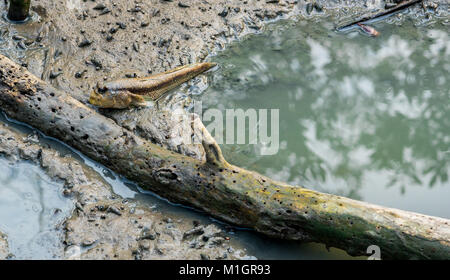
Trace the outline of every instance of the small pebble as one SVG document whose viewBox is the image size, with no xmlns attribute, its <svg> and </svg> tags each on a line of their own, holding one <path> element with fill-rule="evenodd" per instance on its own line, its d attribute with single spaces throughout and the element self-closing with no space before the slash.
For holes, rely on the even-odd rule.
<svg viewBox="0 0 450 280">
<path fill-rule="evenodd" d="M 109 212 L 117 215 L 120 216 L 122 215 L 119 209 L 118 209 L 114 206 L 109 206 L 107 210 Z"/>
<path fill-rule="evenodd" d="M 92 9 L 97 10 L 103 10 L 107 7 L 103 4 L 98 4 Z"/>
<path fill-rule="evenodd" d="M 191 7 L 187 4 L 180 2 L 178 4 L 179 7 L 184 8 L 188 8 Z"/>
<path fill-rule="evenodd" d="M 92 43 L 93 42 L 87 39 L 85 39 L 79 43 L 78 46 L 81 48 L 83 48 L 91 45 Z"/>
<path fill-rule="evenodd" d="M 222 17 L 226 17 L 228 14 L 228 8 L 224 8 L 218 15 Z"/>
</svg>

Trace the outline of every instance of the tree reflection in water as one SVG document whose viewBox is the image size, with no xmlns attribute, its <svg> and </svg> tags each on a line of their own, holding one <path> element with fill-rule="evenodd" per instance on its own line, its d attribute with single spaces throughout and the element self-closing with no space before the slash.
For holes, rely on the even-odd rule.
<svg viewBox="0 0 450 280">
<path fill-rule="evenodd" d="M 204 109 L 209 108 L 280 108 L 280 152 L 273 156 L 259 156 L 259 145 L 222 145 L 226 156 L 231 162 L 260 172 L 280 180 L 360 199 L 359 191 L 368 172 L 375 172 L 387 182 L 385 187 L 397 187 L 402 192 L 408 191 L 412 186 L 434 187 L 438 185 L 449 187 L 448 178 L 450 155 L 450 85 L 448 79 L 450 68 L 450 43 L 447 27 L 440 23 L 425 27 L 421 26 L 416 27 L 409 21 L 404 21 L 401 26 L 385 23 L 376 24 L 382 35 L 377 38 L 369 38 L 356 32 L 338 34 L 319 24 L 299 25 L 278 24 L 271 26 L 267 32 L 234 45 L 214 59 L 221 64 L 221 69 L 211 76 L 212 85 L 202 96 Z"/>
</svg>

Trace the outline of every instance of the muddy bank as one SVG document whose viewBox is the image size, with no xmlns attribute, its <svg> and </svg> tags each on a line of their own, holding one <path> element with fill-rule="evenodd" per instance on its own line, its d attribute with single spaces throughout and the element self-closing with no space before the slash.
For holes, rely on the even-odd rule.
<svg viewBox="0 0 450 280">
<path fill-rule="evenodd" d="M 13 162 L 24 160 L 30 161 L 42 167 L 49 176 L 64 184 L 64 195 L 74 200 L 74 210 L 70 217 L 66 219 L 61 227 L 65 234 L 61 241 L 66 249 L 61 254 L 61 258 L 78 259 L 228 259 L 233 259 L 246 257 L 242 249 L 233 245 L 225 232 L 213 224 L 200 224 L 195 220 L 183 219 L 157 211 L 130 199 L 124 199 L 113 193 L 109 184 L 95 171 L 69 156 L 62 156 L 57 152 L 40 144 L 35 135 L 24 135 L 2 124 L 0 128 L 0 155 L 7 157 Z M 6 258 L 9 254 L 6 235 L 0 235 L 0 258 Z"/>
<path fill-rule="evenodd" d="M 91 90 L 99 82 L 118 78 L 143 76 L 164 71 L 182 65 L 205 60 L 207 56 L 225 48 L 228 43 L 254 33 L 263 31 L 269 21 L 285 18 L 314 21 L 326 17 L 336 26 L 369 12 L 383 9 L 393 2 L 389 0 L 383 1 L 303 1 L 291 0 L 269 1 L 222 1 L 200 2 L 191 0 L 177 1 L 97 1 L 68 0 L 59 2 L 47 0 L 37 0 L 33 2 L 33 20 L 24 25 L 14 26 L 4 23 L 3 39 L 8 42 L 2 52 L 14 60 L 23 64 L 34 74 L 58 88 L 70 93 L 81 102 L 86 103 Z M 153 142 L 171 150 L 199 159 L 206 159 L 202 145 L 188 144 L 183 137 L 200 138 L 199 131 L 193 130 L 194 115 L 187 116 L 186 110 L 192 107 L 191 95 L 199 95 L 208 83 L 208 73 L 195 79 L 168 96 L 161 103 L 161 111 L 153 108 L 122 110 L 101 110 L 122 126 Z M 417 5 L 412 9 L 420 16 L 427 16 L 433 12 L 445 10 L 445 1 L 424 1 L 423 6 Z M 173 113 L 175 109 L 180 109 L 181 115 Z M 4 8 L 4 3 L 0 3 L 0 8 Z"/>
<path fill-rule="evenodd" d="M 9 251 L 7 238 L 4 234 L 0 232 L 0 260 L 4 260 L 8 258 L 10 255 Z"/>
<path fill-rule="evenodd" d="M 6 54 L 27 65 L 31 72 L 61 89 L 72 94 L 75 98 L 86 103 L 90 91 L 99 81 L 125 77 L 143 76 L 164 71 L 174 67 L 204 60 L 214 49 L 223 49 L 226 42 L 248 33 L 262 29 L 264 20 L 284 16 L 295 10 L 296 1 L 282 1 L 267 4 L 263 1 L 216 1 L 199 3 L 195 1 L 88 1 L 74 0 L 59 2 L 42 0 L 33 2 L 34 21 L 22 26 L 12 27 L 10 34 L 13 48 L 20 48 L 19 53 L 11 52 Z M 204 159 L 204 151 L 200 145 L 185 145 L 181 135 L 186 135 L 185 131 L 190 131 L 192 126 L 190 122 L 182 122 L 171 112 L 176 108 L 185 108 L 190 106 L 189 97 L 183 93 L 168 97 L 161 110 L 147 109 L 120 111 L 103 111 L 125 127 L 139 132 L 144 137 L 169 149 L 200 159 Z M 190 83 L 201 88 L 206 86 L 206 75 Z M 23 40 L 19 43 L 12 40 L 13 34 L 22 36 Z"/>
</svg>

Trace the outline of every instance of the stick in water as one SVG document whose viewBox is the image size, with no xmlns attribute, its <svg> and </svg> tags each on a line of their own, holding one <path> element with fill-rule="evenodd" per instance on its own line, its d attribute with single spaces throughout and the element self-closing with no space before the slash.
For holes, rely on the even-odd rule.
<svg viewBox="0 0 450 280">
<path fill-rule="evenodd" d="M 340 31 L 351 26 L 355 25 L 359 23 L 363 23 L 367 21 L 386 16 L 393 14 L 398 11 L 405 9 L 415 4 L 424 1 L 422 0 L 412 0 L 410 1 L 404 1 L 399 4 L 391 9 L 387 9 L 382 12 L 374 14 L 370 14 L 363 17 L 353 22 L 337 28 L 338 31 Z"/>
<path fill-rule="evenodd" d="M 9 8 L 8 13 L 8 19 L 12 21 L 18 21 L 16 22 L 24 21 L 28 18 L 29 14 L 30 4 L 31 6 L 31 0 L 10 0 Z"/>
</svg>

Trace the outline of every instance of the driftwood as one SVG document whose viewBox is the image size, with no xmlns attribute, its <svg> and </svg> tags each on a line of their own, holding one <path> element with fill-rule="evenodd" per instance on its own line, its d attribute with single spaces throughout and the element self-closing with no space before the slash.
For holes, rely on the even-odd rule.
<svg viewBox="0 0 450 280">
<path fill-rule="evenodd" d="M 337 196 L 317 192 L 274 181 L 262 175 L 233 166 L 227 163 L 215 141 L 205 130 L 203 144 L 206 151 L 206 162 L 201 161 L 169 151 L 139 137 L 63 92 L 56 89 L 0 54 L 0 108 L 10 117 L 33 126 L 48 135 L 59 139 L 81 151 L 88 156 L 161 196 L 172 201 L 200 209 L 219 219 L 238 226 L 252 228 L 261 233 L 274 237 L 295 240 L 320 242 L 329 246 L 343 249 L 352 255 L 365 255 L 370 244 L 380 246 L 382 258 L 450 259 L 450 220 L 382 207 Z"/>
<path fill-rule="evenodd" d="M 386 16 L 388 16 L 400 11 L 420 2 L 423 2 L 423 0 L 406 0 L 391 8 L 385 10 L 381 12 L 377 12 L 365 15 L 357 19 L 350 23 L 341 26 L 336 29 L 340 31 L 347 28 L 357 24 L 366 22 L 370 20 L 372 20 Z"/>
</svg>

